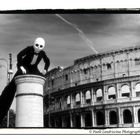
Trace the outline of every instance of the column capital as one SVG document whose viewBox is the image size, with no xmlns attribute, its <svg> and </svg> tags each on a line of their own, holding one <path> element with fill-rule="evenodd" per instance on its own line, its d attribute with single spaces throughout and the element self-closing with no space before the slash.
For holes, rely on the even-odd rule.
<svg viewBox="0 0 140 140">
<path fill-rule="evenodd" d="M 16 84 L 25 83 L 38 83 L 44 85 L 46 79 L 45 78 L 45 77 L 37 75 L 34 75 L 28 74 L 26 75 L 20 75 L 15 77 L 15 80 Z"/>
</svg>

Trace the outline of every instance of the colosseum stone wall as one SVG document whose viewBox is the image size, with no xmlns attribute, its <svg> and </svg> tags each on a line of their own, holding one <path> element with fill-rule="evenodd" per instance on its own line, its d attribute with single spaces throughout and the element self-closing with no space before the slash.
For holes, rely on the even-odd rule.
<svg viewBox="0 0 140 140">
<path fill-rule="evenodd" d="M 66 68 L 57 67 L 49 71 L 46 77 L 45 95 L 44 99 L 45 117 L 45 127 L 62 128 L 78 128 L 101 127 L 110 127 L 114 128 L 119 127 L 140 127 L 140 47 L 138 46 L 133 47 L 102 53 L 81 58 L 75 60 L 73 65 Z"/>
</svg>

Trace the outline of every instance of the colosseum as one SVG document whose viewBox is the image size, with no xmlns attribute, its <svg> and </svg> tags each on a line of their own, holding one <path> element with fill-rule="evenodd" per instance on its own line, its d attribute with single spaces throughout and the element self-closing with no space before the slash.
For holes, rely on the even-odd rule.
<svg viewBox="0 0 140 140">
<path fill-rule="evenodd" d="M 86 57 L 80 58 L 75 60 L 73 65 L 65 68 L 58 67 L 50 70 L 46 76 L 46 84 L 44 89 L 45 93 L 44 98 L 44 107 L 45 127 L 54 128 L 97 128 L 135 127 L 140 127 L 140 46 L 136 46 L 123 49 L 110 51 L 108 52 L 90 55 Z"/>
</svg>

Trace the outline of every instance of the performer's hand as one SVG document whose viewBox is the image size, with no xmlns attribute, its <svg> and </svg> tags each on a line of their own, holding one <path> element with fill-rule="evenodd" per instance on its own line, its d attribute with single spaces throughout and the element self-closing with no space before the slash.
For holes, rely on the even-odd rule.
<svg viewBox="0 0 140 140">
<path fill-rule="evenodd" d="M 26 69 L 22 66 L 19 68 L 21 69 L 23 74 L 26 74 Z"/>
<path fill-rule="evenodd" d="M 48 72 L 45 70 L 43 70 L 42 73 L 44 75 Z"/>
</svg>

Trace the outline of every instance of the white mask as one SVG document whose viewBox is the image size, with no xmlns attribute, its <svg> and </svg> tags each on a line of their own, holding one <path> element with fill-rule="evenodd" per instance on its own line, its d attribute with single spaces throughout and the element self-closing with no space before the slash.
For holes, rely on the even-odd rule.
<svg viewBox="0 0 140 140">
<path fill-rule="evenodd" d="M 34 49 L 36 53 L 37 53 L 44 49 L 45 45 L 45 40 L 43 38 L 39 37 L 35 39 L 34 44 Z"/>
</svg>

